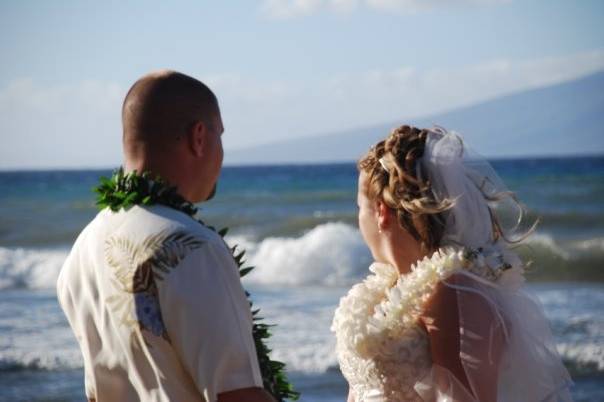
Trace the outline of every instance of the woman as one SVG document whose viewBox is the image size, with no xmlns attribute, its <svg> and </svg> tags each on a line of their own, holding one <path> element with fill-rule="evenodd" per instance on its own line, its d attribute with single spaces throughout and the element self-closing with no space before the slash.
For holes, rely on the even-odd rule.
<svg viewBox="0 0 604 402">
<path fill-rule="evenodd" d="M 522 209 L 511 193 L 507 192 L 488 163 L 469 152 L 458 135 L 440 128 L 424 130 L 402 125 L 370 150 L 359 162 L 358 206 L 360 230 L 376 261 L 370 268 L 371 274 L 361 283 L 355 285 L 341 301 L 335 315 L 332 330 L 336 333 L 338 357 L 341 369 L 350 384 L 349 401 L 361 402 L 368 401 L 571 401 L 568 389 L 572 382 L 556 351 L 548 324 L 539 306 L 521 288 L 524 280 L 522 263 L 509 246 L 522 238 L 512 238 L 522 218 Z M 511 216 L 510 211 L 516 212 L 517 223 L 512 230 L 505 229 L 505 219 Z"/>
</svg>

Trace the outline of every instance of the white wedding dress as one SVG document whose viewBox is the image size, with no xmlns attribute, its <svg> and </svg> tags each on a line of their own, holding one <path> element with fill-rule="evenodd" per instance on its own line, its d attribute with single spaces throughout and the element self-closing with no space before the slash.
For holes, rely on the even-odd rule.
<svg viewBox="0 0 604 402">
<path fill-rule="evenodd" d="M 505 340 L 501 359 L 496 364 L 497 402 L 549 401 L 572 401 L 568 389 L 572 382 L 556 351 L 549 326 L 538 303 L 522 290 L 523 276 L 521 267 L 513 255 L 482 251 L 470 256 L 466 249 L 443 249 L 413 266 L 411 272 L 401 277 L 392 266 L 375 263 L 370 268 L 371 274 L 361 283 L 354 286 L 341 301 L 334 318 L 332 329 L 336 334 L 337 342 L 336 352 L 342 373 L 347 379 L 356 402 L 400 402 L 404 401 L 475 402 L 486 400 L 488 392 L 484 390 L 486 368 L 494 362 L 487 362 L 496 351 L 496 336 L 501 333 Z M 460 357 L 471 391 L 464 386 L 445 368 L 432 363 L 428 333 L 418 320 L 425 302 L 430 296 L 439 282 L 455 288 L 459 313 L 460 345 Z M 487 323 L 474 319 L 477 304 L 488 307 L 493 319 Z M 453 284 L 450 279 L 461 274 L 466 280 Z M 510 259 L 514 264 L 506 265 Z"/>
<path fill-rule="evenodd" d="M 371 274 L 361 283 L 357 284 L 341 300 L 334 317 L 332 329 L 337 336 L 336 352 L 342 372 L 348 381 L 356 402 L 397 402 L 402 401 L 477 402 L 490 401 L 505 402 L 572 401 L 568 388 L 573 383 L 559 356 L 547 321 L 540 305 L 523 290 L 523 263 L 510 248 L 507 239 L 513 238 L 523 218 L 524 208 L 507 189 L 487 161 L 467 148 L 459 134 L 436 127 L 430 130 L 423 153 L 416 166 L 419 178 L 429 180 L 431 196 L 438 202 L 445 200 L 453 201 L 453 206 L 443 213 L 445 231 L 440 242 L 442 248 L 430 257 L 416 263 L 407 274 L 401 275 L 391 266 L 375 263 L 370 268 Z M 427 301 L 441 284 L 453 290 L 453 309 L 456 334 L 451 334 L 465 377 L 461 382 L 447 368 L 433 363 L 428 334 L 419 321 Z M 379 162 L 388 175 L 395 173 L 383 156 Z M 506 234 L 506 239 L 494 235 L 495 221 Z M 513 227 L 507 230 L 508 219 Z"/>
</svg>

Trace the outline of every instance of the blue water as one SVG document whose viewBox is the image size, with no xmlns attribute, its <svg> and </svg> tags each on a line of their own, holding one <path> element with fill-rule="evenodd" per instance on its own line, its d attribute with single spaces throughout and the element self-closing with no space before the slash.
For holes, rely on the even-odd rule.
<svg viewBox="0 0 604 402">
<path fill-rule="evenodd" d="M 303 393 L 302 401 L 340 401 L 345 399 L 346 385 L 338 370 L 333 351 L 334 339 L 328 330 L 335 305 L 351 284 L 365 276 L 370 257 L 356 229 L 356 190 L 357 172 L 354 164 L 311 166 L 228 167 L 223 169 L 216 198 L 201 206 L 201 215 L 210 225 L 231 227 L 229 242 L 243 245 L 256 269 L 244 284 L 269 321 L 279 323 L 272 343 L 275 357 L 287 362 L 294 385 Z M 82 401 L 82 376 L 79 350 L 56 301 L 54 286 L 59 269 L 74 239 L 83 227 L 97 213 L 91 189 L 101 175 L 110 175 L 110 170 L 97 171 L 0 172 L 0 401 Z M 604 302 L 604 157 L 498 160 L 492 163 L 506 183 L 529 208 L 529 219 L 541 218 L 537 232 L 519 252 L 534 261 L 530 279 L 530 291 L 540 299 L 551 322 L 559 350 L 577 383 L 572 393 L 576 400 L 595 401 L 604 399 L 604 322 L 601 312 Z M 284 263 L 283 254 L 296 257 L 294 262 Z M 312 250 L 309 256 L 299 250 Z"/>
<path fill-rule="evenodd" d="M 223 170 L 216 199 L 206 204 L 202 212 L 209 221 L 252 232 L 260 238 L 272 235 L 299 234 L 321 223 L 338 220 L 353 223 L 357 219 L 355 206 L 357 172 L 353 163 L 335 165 L 228 167 Z M 111 170 L 93 171 L 0 172 L 0 214 L 3 218 L 0 224 L 0 244 L 16 246 L 70 244 L 81 228 L 96 212 L 91 189 L 101 175 L 110 176 Z M 533 212 L 532 217 L 542 217 L 542 231 L 566 238 L 587 238 L 587 234 L 602 236 L 604 225 L 604 157 L 494 160 L 493 165 L 504 181 Z"/>
</svg>

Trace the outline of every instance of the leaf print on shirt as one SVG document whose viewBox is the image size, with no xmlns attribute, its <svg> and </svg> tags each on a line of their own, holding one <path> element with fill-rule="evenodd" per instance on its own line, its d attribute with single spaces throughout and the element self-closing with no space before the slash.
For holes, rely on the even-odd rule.
<svg viewBox="0 0 604 402">
<path fill-rule="evenodd" d="M 118 293 L 108 298 L 107 302 L 119 318 L 121 323 L 134 329 L 131 336 L 135 336 L 137 332 L 145 330 L 170 342 L 161 314 L 156 281 L 161 280 L 173 269 L 192 251 L 198 248 L 203 244 L 202 240 L 184 231 L 163 231 L 146 238 L 141 242 L 135 242 L 128 237 L 112 236 L 105 241 L 105 260 L 113 272 L 112 284 Z"/>
</svg>

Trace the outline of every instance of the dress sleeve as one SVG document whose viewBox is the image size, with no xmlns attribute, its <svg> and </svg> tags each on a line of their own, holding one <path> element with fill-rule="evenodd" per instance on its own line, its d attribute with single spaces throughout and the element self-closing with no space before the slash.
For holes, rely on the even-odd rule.
<svg viewBox="0 0 604 402">
<path fill-rule="evenodd" d="M 227 248 L 221 244 L 205 242 L 202 246 L 192 252 L 166 277 L 164 283 L 159 286 L 159 293 L 162 315 L 170 341 L 186 370 L 190 375 L 200 392 L 207 401 L 215 401 L 219 393 L 248 387 L 262 387 L 262 381 L 252 334 L 252 322 L 250 307 L 241 284 L 235 263 Z"/>
<path fill-rule="evenodd" d="M 461 402 L 494 401 L 500 402 L 527 401 L 572 401 L 568 389 L 572 382 L 557 353 L 549 325 L 539 304 L 520 288 L 499 283 L 494 283 L 472 274 L 464 271 L 452 276 L 440 284 L 440 298 L 426 315 L 435 317 L 433 329 L 427 322 L 433 354 L 433 366 L 430 372 L 416 384 L 416 391 L 427 401 L 452 401 Z M 437 353 L 447 349 L 449 353 Z"/>
<path fill-rule="evenodd" d="M 495 401 L 496 395 L 497 365 L 500 354 L 494 353 L 492 357 L 486 349 L 489 342 L 488 335 L 491 333 L 496 334 L 489 308 L 478 294 L 469 294 L 471 300 L 460 299 L 458 290 L 468 279 L 461 275 L 454 275 L 445 282 L 439 282 L 434 292 L 424 307 L 423 320 L 428 332 L 433 366 L 429 373 L 416 388 L 425 400 L 438 401 L 450 400 L 462 402 L 487 401 Z M 471 316 L 476 318 L 468 324 L 460 313 L 460 303 L 468 303 L 473 310 Z M 475 378 L 469 370 L 482 372 L 482 377 L 477 390 L 472 382 Z M 471 345 L 467 344 L 467 335 L 471 332 Z M 472 351 L 472 356 L 465 356 L 468 350 Z M 493 351 L 499 348 L 493 343 Z"/>
</svg>

